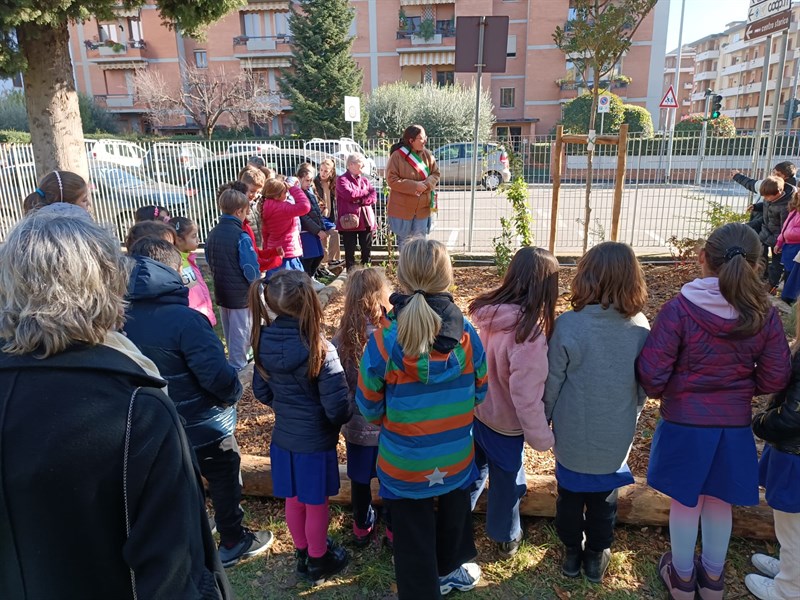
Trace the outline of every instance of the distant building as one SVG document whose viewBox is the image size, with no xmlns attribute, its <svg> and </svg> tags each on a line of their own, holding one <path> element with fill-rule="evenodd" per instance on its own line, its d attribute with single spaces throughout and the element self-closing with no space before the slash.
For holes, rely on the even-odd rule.
<svg viewBox="0 0 800 600">
<path fill-rule="evenodd" d="M 455 17 L 462 15 L 502 15 L 510 17 L 506 73 L 484 75 L 483 85 L 491 91 L 497 119 L 496 135 L 547 134 L 561 117 L 563 104 L 581 91 L 571 64 L 553 42 L 552 32 L 571 17 L 570 0 L 535 2 L 531 0 L 351 0 L 357 16 L 350 31 L 354 37 L 353 55 L 363 69 L 363 91 L 365 95 L 381 84 L 394 81 L 427 82 L 445 85 L 458 81 L 470 84 L 475 75 L 455 73 Z M 252 1 L 210 26 L 206 40 L 200 43 L 164 28 L 154 2 L 136 10 L 119 9 L 115 20 L 107 22 L 88 21 L 71 25 L 71 44 L 78 88 L 117 115 L 124 127 L 139 131 L 146 126 L 143 108 L 134 96 L 133 73 L 139 68 L 159 69 L 167 79 L 180 80 L 183 62 L 203 68 L 250 69 L 261 72 L 275 92 L 282 69 L 290 67 L 290 32 L 287 19 L 291 1 Z M 667 23 L 670 0 L 661 0 L 637 31 L 631 49 L 619 64 L 610 84 L 613 91 L 630 103 L 645 106 L 657 119 L 666 41 L 666 27 L 654 27 L 654 22 Z M 283 113 L 273 121 L 268 134 L 286 134 L 298 131 L 288 103 L 283 99 Z M 422 25 L 431 20 L 432 28 Z"/>
</svg>

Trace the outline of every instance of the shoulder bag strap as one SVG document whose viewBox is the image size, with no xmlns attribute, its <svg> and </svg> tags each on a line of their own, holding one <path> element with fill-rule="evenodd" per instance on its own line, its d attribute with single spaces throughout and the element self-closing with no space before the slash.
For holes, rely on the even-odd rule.
<svg viewBox="0 0 800 600">
<path fill-rule="evenodd" d="M 128 492 L 128 463 L 130 447 L 130 441 L 132 425 L 132 416 L 135 399 L 141 387 L 137 387 L 132 393 L 128 409 L 124 444 L 123 465 L 123 487 L 124 503 L 126 534 L 126 538 L 129 537 L 131 528 L 130 523 Z M 130 572 L 133 596 L 134 600 L 138 600 L 135 573 L 131 567 Z"/>
</svg>

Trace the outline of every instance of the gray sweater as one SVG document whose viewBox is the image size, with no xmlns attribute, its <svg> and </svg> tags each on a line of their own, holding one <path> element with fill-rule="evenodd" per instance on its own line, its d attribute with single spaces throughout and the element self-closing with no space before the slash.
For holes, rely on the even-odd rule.
<svg viewBox="0 0 800 600">
<path fill-rule="evenodd" d="M 589 305 L 579 311 L 568 311 L 557 318 L 548 351 L 549 373 L 543 398 L 547 419 L 552 421 L 555 439 L 554 452 L 558 462 L 569 470 L 587 474 L 608 474 L 617 471 L 626 459 L 634 436 L 637 419 L 647 396 L 636 381 L 635 361 L 648 336 L 649 325 L 645 316 L 641 313 L 627 319 L 611 306 L 605 310 L 599 305 Z"/>
</svg>

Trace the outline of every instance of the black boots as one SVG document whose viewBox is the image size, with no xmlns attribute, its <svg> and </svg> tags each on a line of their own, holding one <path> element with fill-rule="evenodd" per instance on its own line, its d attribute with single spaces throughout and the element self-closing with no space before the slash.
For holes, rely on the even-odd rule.
<svg viewBox="0 0 800 600">
<path fill-rule="evenodd" d="M 611 551 L 607 548 L 599 552 L 593 551 L 587 548 L 584 552 L 583 557 L 583 568 L 586 578 L 593 583 L 601 583 L 605 572 L 610 562 Z"/>
<path fill-rule="evenodd" d="M 318 585 L 323 583 L 330 577 L 342 571 L 348 563 L 349 559 L 348 555 L 345 549 L 337 545 L 329 545 L 328 549 L 325 555 L 320 558 L 308 557 L 307 566 L 307 577 L 313 585 Z"/>
<path fill-rule="evenodd" d="M 562 572 L 565 576 L 573 578 L 580 576 L 583 553 L 581 547 L 567 547 L 565 547 L 564 558 L 562 565 Z"/>
</svg>

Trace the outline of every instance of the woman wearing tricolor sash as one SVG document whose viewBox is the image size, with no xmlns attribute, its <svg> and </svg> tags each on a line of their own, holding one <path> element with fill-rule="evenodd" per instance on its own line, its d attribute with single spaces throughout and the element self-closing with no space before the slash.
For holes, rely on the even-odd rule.
<svg viewBox="0 0 800 600">
<path fill-rule="evenodd" d="M 398 247 L 402 249 L 405 242 L 413 237 L 427 237 L 430 230 L 432 212 L 436 212 L 437 195 L 436 188 L 440 178 L 439 168 L 434 157 L 425 147 L 427 137 L 424 129 L 419 125 L 411 125 L 404 131 L 400 140 L 392 146 L 386 169 L 386 178 L 390 191 L 387 210 L 389 228 L 396 234 Z"/>
</svg>

